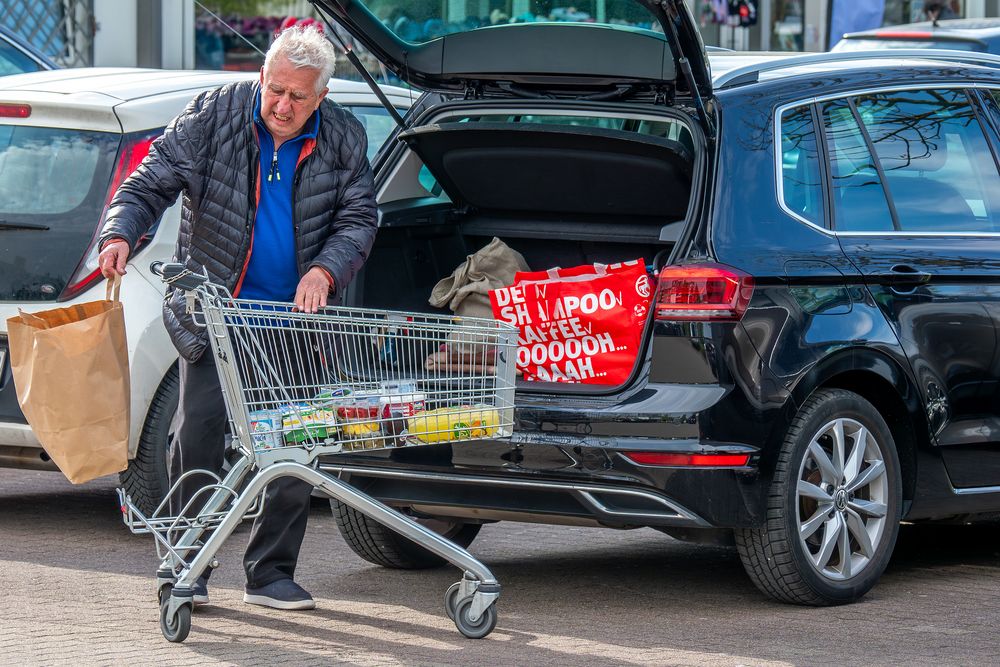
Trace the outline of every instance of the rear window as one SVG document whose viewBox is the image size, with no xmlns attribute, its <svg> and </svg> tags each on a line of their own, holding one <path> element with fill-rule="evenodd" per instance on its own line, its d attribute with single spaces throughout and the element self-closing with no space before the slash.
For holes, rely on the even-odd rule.
<svg viewBox="0 0 1000 667">
<path fill-rule="evenodd" d="M 653 15 L 640 4 L 632 0 L 583 0 L 571 3 L 550 2 L 546 0 L 497 0 L 492 2 L 408 0 L 404 2 L 380 0 L 362 0 L 362 4 L 402 40 L 412 43 L 426 42 L 447 34 L 470 31 L 504 24 L 544 22 L 571 22 L 655 30 L 662 33 L 662 29 Z"/>
<path fill-rule="evenodd" d="M 63 129 L 0 125 L 0 301 L 50 301 L 56 299 L 68 282 L 92 239 L 100 220 L 120 139 L 120 134 Z"/>
</svg>

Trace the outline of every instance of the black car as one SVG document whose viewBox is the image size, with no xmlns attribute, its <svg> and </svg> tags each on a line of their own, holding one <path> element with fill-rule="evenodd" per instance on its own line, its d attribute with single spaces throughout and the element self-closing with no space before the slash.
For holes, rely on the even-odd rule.
<svg viewBox="0 0 1000 667">
<path fill-rule="evenodd" d="M 609 3 L 599 22 L 529 21 L 489 25 L 477 19 L 436 16 L 434 26 L 446 32 L 405 43 L 372 13 L 375 0 L 347 3 L 313 0 L 400 78 L 429 91 L 408 113 L 404 127 L 373 161 L 382 223 L 370 260 L 346 294 L 348 304 L 423 311 L 434 283 L 495 236 L 523 254 L 532 269 L 644 258 L 659 284 L 645 331 L 645 344 L 628 381 L 618 387 L 519 381 L 513 440 L 346 454 L 322 465 L 466 545 L 485 523 L 508 520 L 623 529 L 652 527 L 684 540 L 735 543 L 749 575 L 764 593 L 787 602 L 824 606 L 856 600 L 874 585 L 891 556 L 900 521 L 990 521 L 1000 513 L 1000 58 L 966 52 L 830 54 L 781 58 L 706 52 L 684 1 Z M 347 507 L 336 506 L 339 527 L 358 555 L 390 568 L 433 566 L 436 558 Z"/>
<path fill-rule="evenodd" d="M 453 32 L 404 44 L 364 6 L 318 2 L 398 76 L 430 91 L 407 116 L 406 127 L 375 160 L 382 225 L 371 258 L 347 296 L 351 304 L 399 309 L 422 308 L 435 281 L 496 235 L 520 252 L 534 268 L 645 258 L 659 281 L 644 348 L 628 382 L 616 388 L 525 382 L 518 386 L 516 432 L 512 441 L 344 456 L 324 464 L 381 499 L 429 521 L 455 540 L 467 545 L 486 521 L 510 520 L 620 528 L 655 527 L 682 539 L 735 542 L 749 574 L 762 591 L 781 600 L 811 605 L 854 601 L 872 587 L 889 560 L 900 521 L 991 519 L 1000 511 L 1000 210 L 999 59 L 967 52 L 831 54 L 787 58 L 717 53 L 710 63 L 684 2 L 637 2 L 606 25 L 545 21 L 486 26 L 445 22 Z M 431 566 L 434 558 L 345 507 L 335 507 L 341 530 L 360 556 L 390 567 Z"/>
<path fill-rule="evenodd" d="M 878 49 L 949 49 L 1000 54 L 1000 18 L 982 18 L 980 19 L 956 19 L 906 24 L 844 34 L 841 40 L 834 45 L 831 51 L 864 51 Z"/>
<path fill-rule="evenodd" d="M 34 72 L 54 69 L 58 67 L 52 60 L 19 36 L 0 25 L 0 76 L 4 75 Z"/>
</svg>

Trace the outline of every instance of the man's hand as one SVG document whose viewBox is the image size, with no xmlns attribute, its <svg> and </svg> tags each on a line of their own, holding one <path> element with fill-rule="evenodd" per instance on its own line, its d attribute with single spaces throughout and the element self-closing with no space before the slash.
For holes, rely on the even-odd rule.
<svg viewBox="0 0 1000 667">
<path fill-rule="evenodd" d="M 326 272 L 318 267 L 313 267 L 302 277 L 298 285 L 295 296 L 295 310 L 307 313 L 316 313 L 321 308 L 326 307 L 329 293 L 332 286 Z"/>
<path fill-rule="evenodd" d="M 128 243 L 120 239 L 115 239 L 106 243 L 104 249 L 100 252 L 98 261 L 100 270 L 106 279 L 111 279 L 116 276 L 123 276 L 126 272 L 126 264 L 130 252 Z"/>
</svg>

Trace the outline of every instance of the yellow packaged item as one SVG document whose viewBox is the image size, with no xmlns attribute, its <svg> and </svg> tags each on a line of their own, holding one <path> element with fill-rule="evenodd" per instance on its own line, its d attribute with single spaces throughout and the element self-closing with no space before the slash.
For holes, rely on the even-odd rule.
<svg viewBox="0 0 1000 667">
<path fill-rule="evenodd" d="M 487 406 L 462 406 L 442 408 L 420 412 L 407 419 L 407 427 L 408 435 L 428 444 L 451 441 L 486 438 L 496 434 L 500 421 L 499 411 Z"/>
</svg>

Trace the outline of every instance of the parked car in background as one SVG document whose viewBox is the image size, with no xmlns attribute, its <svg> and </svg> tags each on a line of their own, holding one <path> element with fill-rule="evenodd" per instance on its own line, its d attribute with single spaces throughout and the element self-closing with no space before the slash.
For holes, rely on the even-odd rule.
<svg viewBox="0 0 1000 667">
<path fill-rule="evenodd" d="M 0 25 L 0 76 L 55 69 L 58 67 L 53 61 L 16 34 Z"/>
<path fill-rule="evenodd" d="M 234 81 L 259 76 L 255 73 L 204 72 L 131 69 L 65 69 L 0 78 L 0 466 L 55 470 L 19 410 L 7 355 L 6 319 L 22 309 L 29 311 L 64 306 L 104 298 L 103 279 L 97 265 L 97 240 L 105 209 L 117 187 L 139 164 L 162 129 L 197 93 Z M 171 260 L 181 217 L 179 203 L 170 208 L 134 251 L 121 287 L 129 347 L 132 384 L 130 466 L 120 477 L 132 498 L 147 512 L 154 510 L 167 489 L 165 457 L 169 425 L 178 401 L 177 355 L 163 327 L 161 317 L 163 281 L 149 271 L 150 262 Z M 365 84 L 332 79 L 329 97 L 352 111 L 368 129 L 370 155 L 374 154 L 395 124 Z M 410 106 L 411 92 L 385 86 L 384 92 L 397 109 L 404 111 Z"/>
<path fill-rule="evenodd" d="M 957 19 L 907 24 L 845 34 L 841 40 L 837 42 L 831 50 L 837 52 L 882 49 L 949 49 L 1000 54 L 1000 18 L 981 18 L 977 19 Z"/>
<path fill-rule="evenodd" d="M 632 374 L 620 386 L 518 381 L 513 439 L 341 454 L 320 466 L 467 545 L 485 523 L 504 520 L 616 528 L 653 527 L 686 540 L 735 542 L 748 575 L 765 594 L 787 602 L 824 606 L 856 600 L 874 585 L 890 559 L 900 521 L 997 519 L 1000 498 L 1000 57 L 959 51 L 837 53 L 781 56 L 706 52 L 685 0 L 609 2 L 605 23 L 514 23 L 467 30 L 408 44 L 376 17 L 377 0 L 314 0 L 401 79 L 431 91 L 411 108 L 405 127 L 375 160 L 381 227 L 367 264 L 346 292 L 347 305 L 423 311 L 435 282 L 496 236 L 521 253 L 533 270 L 644 259 L 657 286 Z M 432 566 L 436 558 L 347 507 L 334 504 L 339 527 L 356 552 L 373 563 L 402 568 Z M 421 379 L 424 363 L 394 369 Z M 646 21 L 666 27 L 665 34 L 638 27 Z"/>
</svg>

